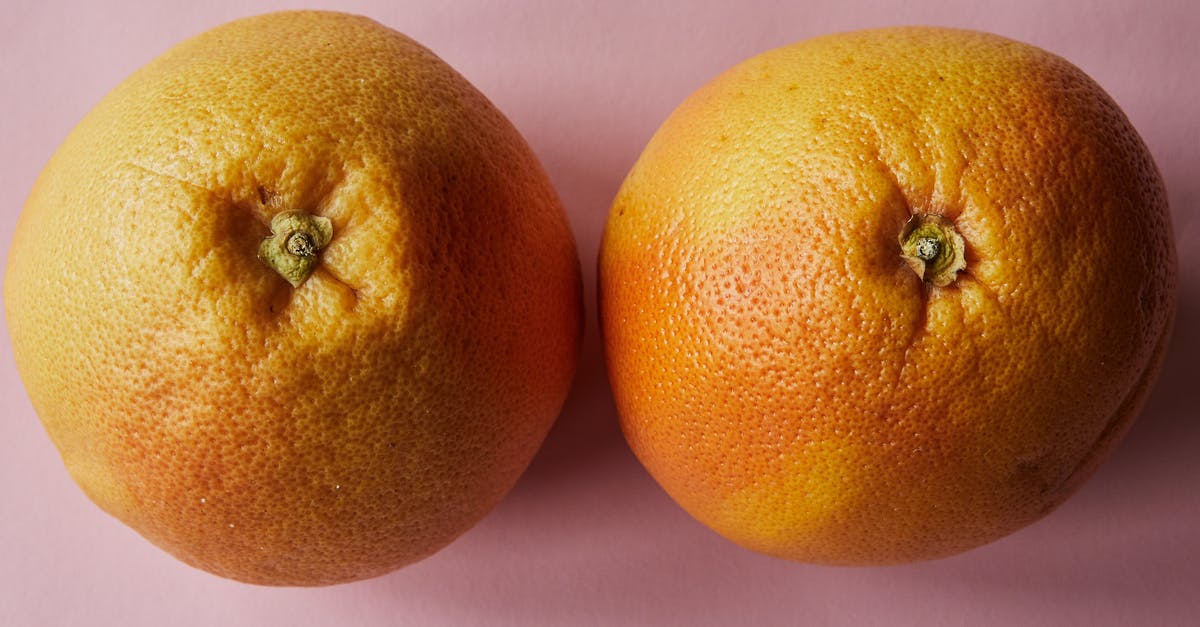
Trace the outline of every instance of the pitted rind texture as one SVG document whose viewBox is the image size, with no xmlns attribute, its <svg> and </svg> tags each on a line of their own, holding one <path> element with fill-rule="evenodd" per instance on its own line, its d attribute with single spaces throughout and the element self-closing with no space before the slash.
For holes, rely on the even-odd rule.
<svg viewBox="0 0 1200 627">
<path fill-rule="evenodd" d="M 598 280 L 607 365 L 625 437 L 650 474 L 693 516 L 742 545 L 783 558 L 835 564 L 888 564 L 941 557 L 991 542 L 1041 517 L 1063 501 L 1097 465 L 1137 414 L 1163 356 L 1175 307 L 1176 261 L 1164 187 L 1149 152 L 1118 106 L 1082 71 L 1045 51 L 996 36 L 947 28 L 894 28 L 822 37 L 765 53 L 729 70 L 685 100 L 653 137 L 615 198 L 602 241 Z M 940 214 L 962 235 L 966 265 L 947 287 L 930 286 L 903 260 L 896 234 L 917 214 Z"/>
<path fill-rule="evenodd" d="M 504 116 L 462 77 L 420 44 L 365 18 L 326 12 L 289 12 L 239 20 L 185 41 L 131 76 L 98 105 L 73 132 L 38 179 L 16 229 L 4 289 L 14 353 L 32 402 L 73 477 L 96 503 L 175 556 L 220 575 L 258 584 L 327 585 L 377 575 L 428 556 L 470 527 L 500 500 L 530 461 L 562 406 L 576 364 L 582 325 L 581 277 L 574 242 L 560 202 L 531 150 Z M 296 210 L 330 219 L 333 235 L 312 275 L 295 288 L 256 257 L 273 215 Z"/>
</svg>

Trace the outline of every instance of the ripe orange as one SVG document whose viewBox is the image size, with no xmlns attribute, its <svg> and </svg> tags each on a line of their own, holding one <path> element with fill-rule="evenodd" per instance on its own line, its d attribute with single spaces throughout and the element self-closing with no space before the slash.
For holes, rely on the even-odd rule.
<svg viewBox="0 0 1200 627">
<path fill-rule="evenodd" d="M 73 477 L 96 503 L 187 563 L 230 578 L 265 584 L 324 585 L 377 575 L 432 554 L 471 526 L 503 497 L 532 458 L 562 406 L 577 359 L 582 324 L 579 264 L 567 218 L 538 161 L 510 123 L 458 73 L 417 43 L 368 19 L 334 13 L 290 12 L 239 20 L 186 41 L 136 73 L 103 100 L 73 132 L 40 176 L 17 225 L 4 292 L 14 350 L 28 394 Z"/>
<path fill-rule="evenodd" d="M 885 564 L 946 556 L 997 539 L 1047 514 L 1081 484 L 1129 427 L 1156 375 L 1173 320 L 1176 265 L 1164 188 L 1146 147 L 1114 102 L 1083 72 L 1053 54 L 996 36 L 944 28 L 893 28 L 823 37 L 763 54 L 732 68 L 686 100 L 650 141 L 614 201 L 602 242 L 599 285 L 607 361 L 623 429 L 634 452 L 668 493 L 698 520 L 745 547 L 785 558 L 835 564 Z"/>
</svg>

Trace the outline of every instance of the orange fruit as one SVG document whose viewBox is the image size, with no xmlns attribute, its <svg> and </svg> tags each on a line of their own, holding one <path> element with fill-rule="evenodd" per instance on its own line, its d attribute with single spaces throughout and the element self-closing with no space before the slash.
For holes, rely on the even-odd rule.
<svg viewBox="0 0 1200 627">
<path fill-rule="evenodd" d="M 318 585 L 374 576 L 428 556 L 468 529 L 503 497 L 532 458 L 564 402 L 580 347 L 582 299 L 578 258 L 566 216 L 542 168 L 518 132 L 486 98 L 434 54 L 404 36 L 365 18 L 333 13 L 289 12 L 238 20 L 188 40 L 141 69 L 113 91 L 77 127 L 42 172 L 19 219 L 3 289 L 14 352 L 30 398 L 72 476 L 97 504 L 176 557 L 219 575 L 262 584 Z"/>
<path fill-rule="evenodd" d="M 1166 195 L 1151 155 L 1116 104 L 1078 68 L 1040 49 L 984 33 L 932 28 L 893 28 L 822 37 L 762 54 L 728 70 L 687 99 L 654 135 L 618 192 L 604 232 L 599 263 L 600 305 L 608 368 L 625 437 L 647 470 L 688 513 L 738 544 L 782 558 L 833 564 L 887 564 L 942 557 L 995 540 L 1049 513 L 1081 484 L 1132 423 L 1157 373 L 1174 315 L 1176 267 Z"/>
</svg>

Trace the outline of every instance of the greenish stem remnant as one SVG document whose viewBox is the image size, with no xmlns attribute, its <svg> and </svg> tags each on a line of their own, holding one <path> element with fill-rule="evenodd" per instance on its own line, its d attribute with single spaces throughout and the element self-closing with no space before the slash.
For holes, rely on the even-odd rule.
<svg viewBox="0 0 1200 627">
<path fill-rule="evenodd" d="M 925 281 L 937 287 L 946 287 L 954 282 L 958 272 L 966 268 L 965 253 L 965 242 L 949 220 L 937 214 L 918 214 L 912 216 L 906 223 L 899 236 L 902 257 L 912 270 Z"/>
<path fill-rule="evenodd" d="M 299 287 L 312 273 L 318 264 L 320 251 L 331 241 L 333 232 L 331 221 L 327 218 L 300 212 L 281 212 L 272 219 L 270 226 L 272 234 L 261 243 L 258 252 L 258 257 L 263 263 L 277 272 L 294 287 Z"/>
</svg>

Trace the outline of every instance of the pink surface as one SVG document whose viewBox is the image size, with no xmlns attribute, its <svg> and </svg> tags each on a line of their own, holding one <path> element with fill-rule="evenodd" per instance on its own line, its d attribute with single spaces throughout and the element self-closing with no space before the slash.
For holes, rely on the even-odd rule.
<svg viewBox="0 0 1200 627">
<path fill-rule="evenodd" d="M 431 559 L 379 579 L 323 589 L 272 589 L 226 581 L 178 563 L 91 504 L 71 482 L 23 392 L 5 333 L 0 343 L 0 625 L 367 625 L 758 624 L 1015 625 L 1198 624 L 1200 612 L 1200 384 L 1200 119 L 1197 114 L 1200 6 L 1193 2 L 772 2 L 453 2 L 353 2 L 330 7 L 366 14 L 421 41 L 454 65 L 506 112 L 539 154 L 566 203 L 580 245 L 589 304 L 588 334 L 581 367 L 566 409 L 538 457 L 509 498 L 472 531 Z M 1166 368 L 1144 414 L 1114 456 L 1072 500 L 1043 521 L 985 548 L 937 562 L 890 568 L 832 568 L 787 563 L 740 550 L 690 519 L 647 476 L 621 440 L 601 361 L 594 308 L 594 260 L 609 201 L 645 142 L 676 104 L 713 75 L 754 53 L 818 34 L 908 22 L 985 29 L 1042 46 L 1071 60 L 1098 80 L 1123 107 L 1155 155 L 1169 188 L 1182 270 L 1181 305 Z M 113 86 L 175 42 L 231 19 L 293 4 L 230 1 L 66 3 L 43 0 L 5 0 L 0 23 L 0 260 L 5 258 L 17 216 L 37 173 L 74 124 Z"/>
</svg>

